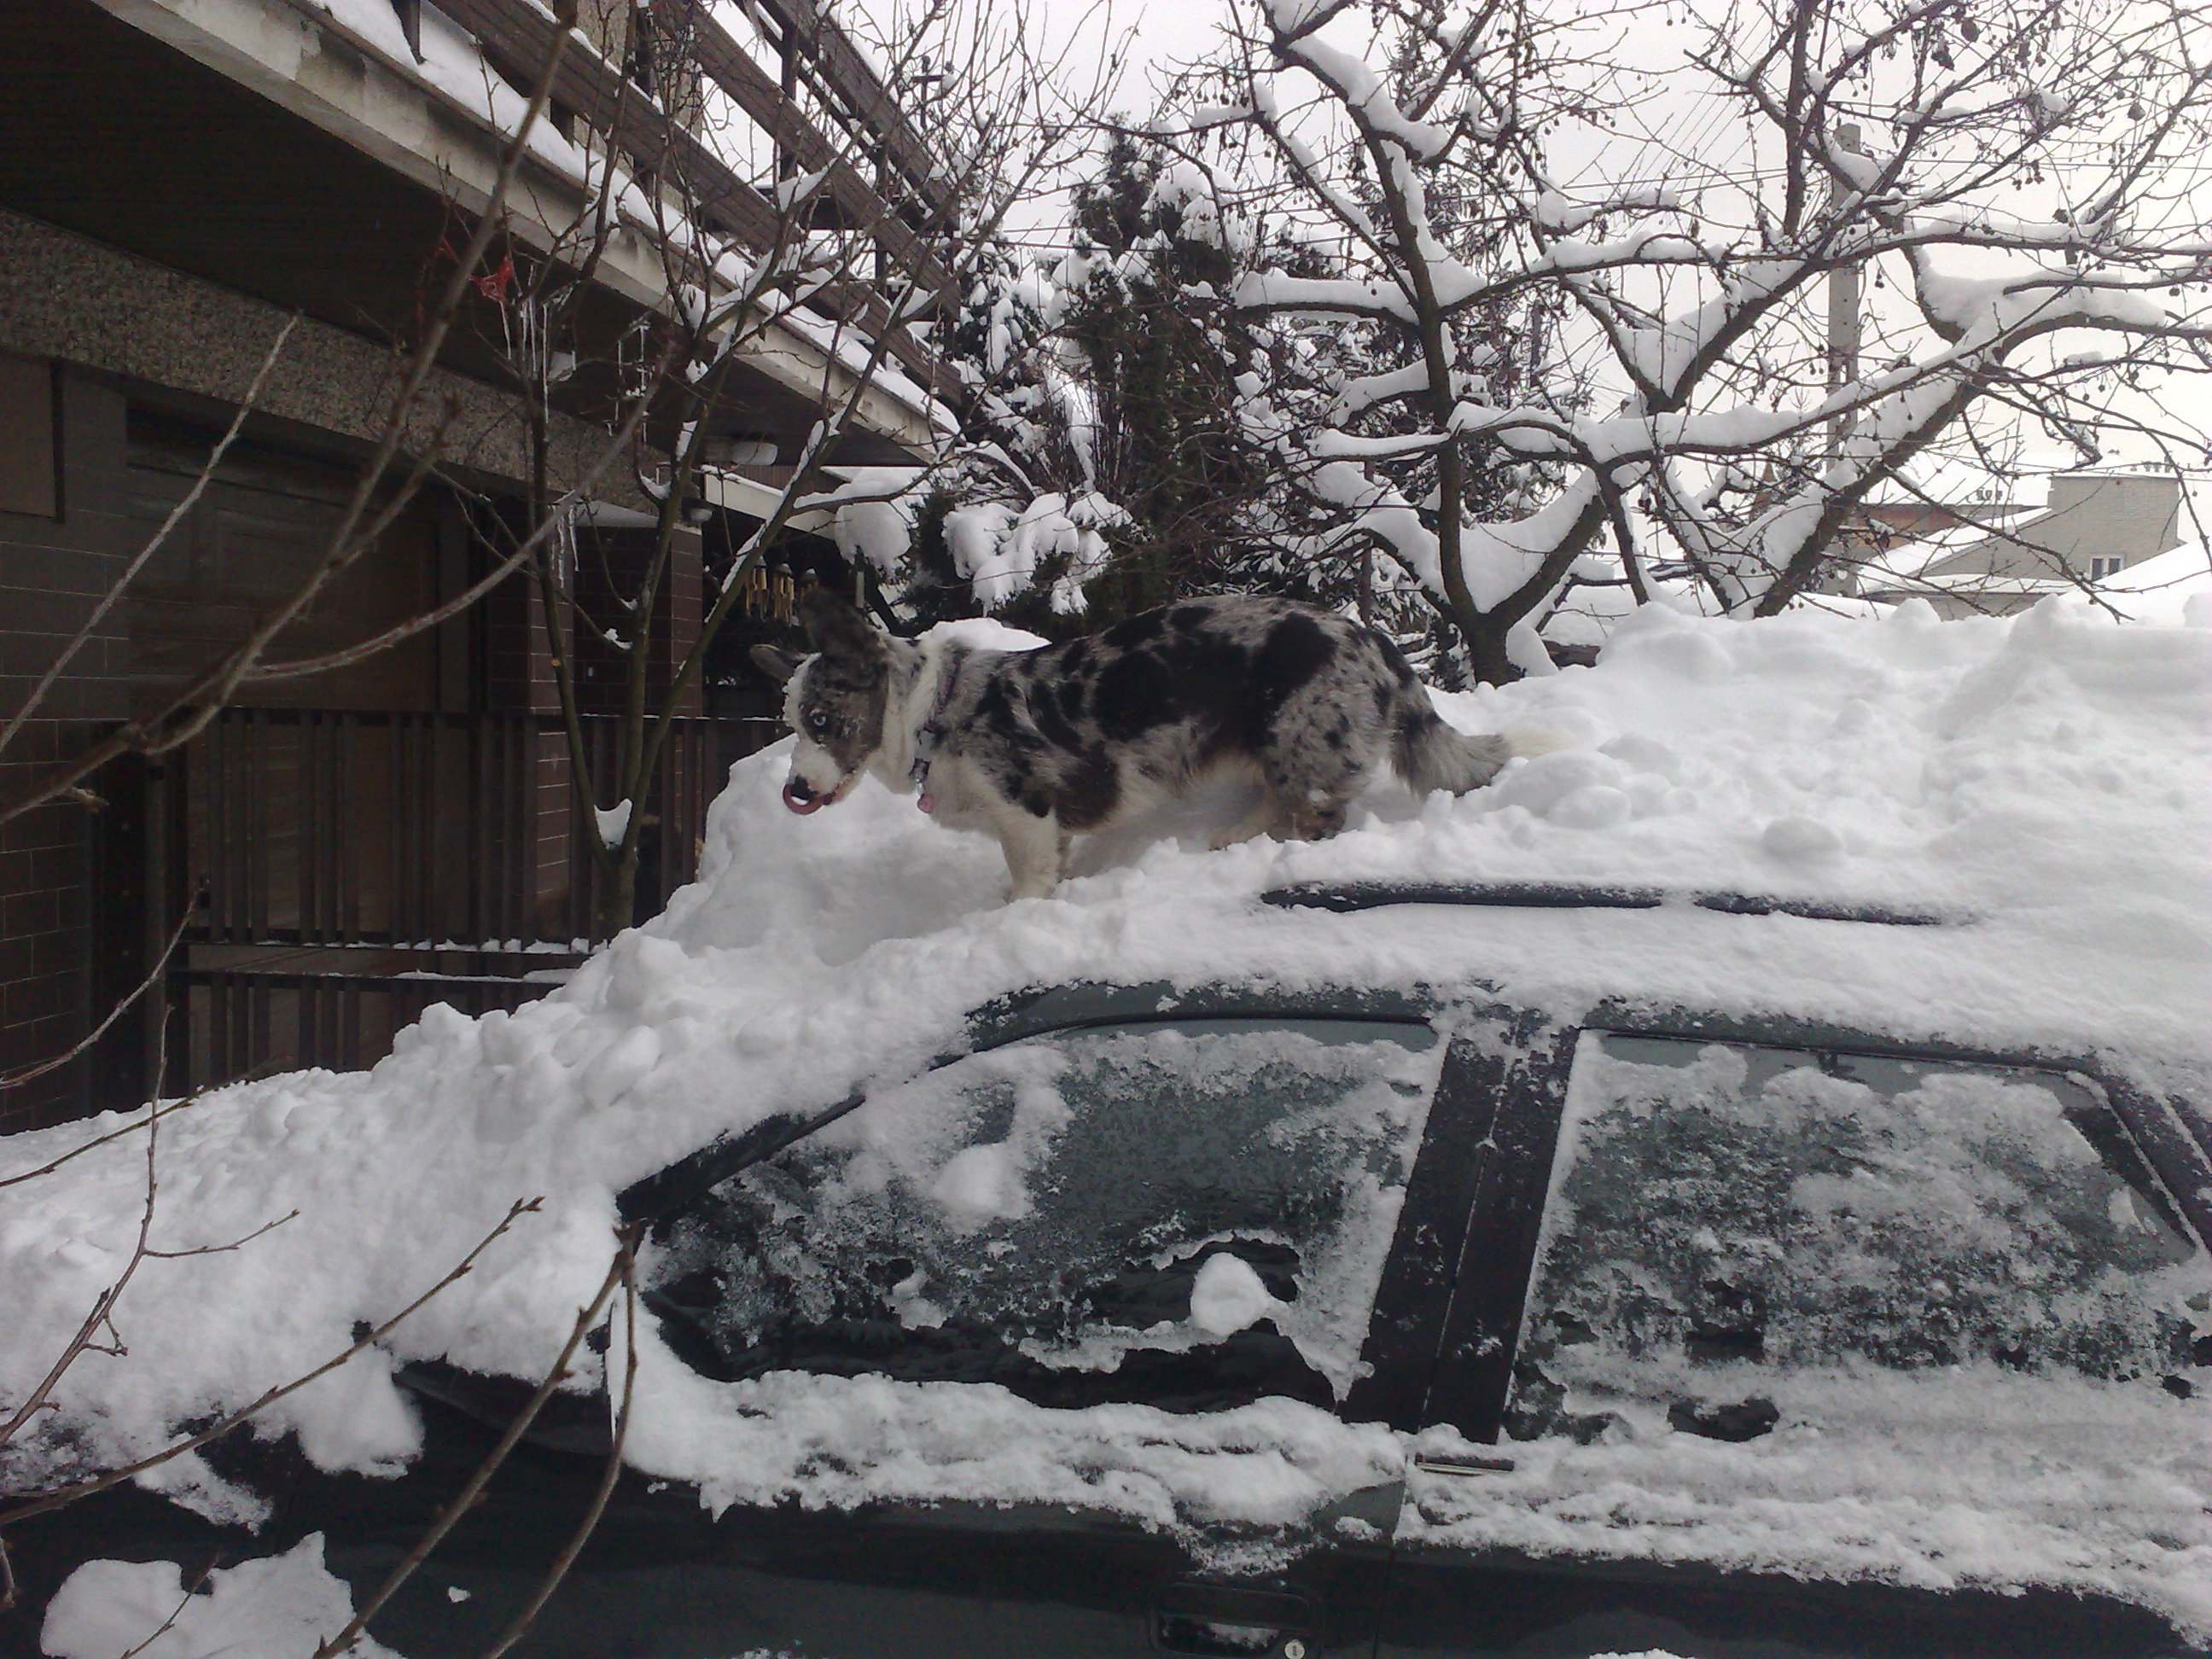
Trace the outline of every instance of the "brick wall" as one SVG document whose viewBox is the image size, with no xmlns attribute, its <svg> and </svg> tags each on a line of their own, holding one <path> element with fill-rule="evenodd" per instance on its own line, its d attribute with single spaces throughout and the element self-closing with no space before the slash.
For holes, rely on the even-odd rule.
<svg viewBox="0 0 2212 1659">
<path fill-rule="evenodd" d="M 128 989 L 140 941 L 100 928 L 93 895 L 116 857 L 115 819 L 75 802 L 40 807 L 0 827 L 0 1073 L 14 1073 L 65 1052 L 90 1030 L 96 1000 L 118 985 Z M 131 536 L 118 513 L 124 461 L 125 404 L 119 393 L 64 372 L 55 376 L 59 495 L 56 516 L 0 511 L 0 722 L 14 718 L 57 654 L 88 618 L 133 550 Z M 124 715 L 128 705 L 129 645 L 119 606 L 97 629 L 0 758 L 0 799 L 29 787 Z M 20 1087 L 0 1091 L 0 1129 L 28 1127 L 127 1102 L 90 1098 L 94 1066 L 82 1060 Z M 93 781 L 94 791 L 115 798 L 125 793 L 122 768 Z M 116 1042 L 131 1042 L 137 1029 L 125 1021 Z"/>
</svg>

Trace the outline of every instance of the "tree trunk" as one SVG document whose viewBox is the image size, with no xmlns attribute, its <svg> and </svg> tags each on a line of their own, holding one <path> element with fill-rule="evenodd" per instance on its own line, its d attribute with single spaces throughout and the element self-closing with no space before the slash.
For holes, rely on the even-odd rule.
<svg viewBox="0 0 2212 1659">
<path fill-rule="evenodd" d="M 1523 677 L 1524 671 L 1510 660 L 1506 646 L 1510 626 L 1500 624 L 1494 617 L 1479 612 L 1475 616 L 1454 618 L 1468 651 L 1471 675 L 1476 682 L 1500 685 L 1510 684 Z"/>
<path fill-rule="evenodd" d="M 626 835 L 623 844 L 599 859 L 602 878 L 592 921 L 594 943 L 605 942 L 635 924 L 638 851 L 635 837 Z"/>
</svg>

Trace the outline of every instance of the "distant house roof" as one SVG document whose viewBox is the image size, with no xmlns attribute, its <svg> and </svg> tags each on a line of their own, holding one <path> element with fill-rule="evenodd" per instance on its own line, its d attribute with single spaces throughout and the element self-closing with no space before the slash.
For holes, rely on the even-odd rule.
<svg viewBox="0 0 2212 1659">
<path fill-rule="evenodd" d="M 1978 575 L 2034 580 L 2088 575 L 2092 559 L 2117 559 L 2129 566 L 2178 545 L 2181 479 L 2171 472 L 2081 472 L 2052 477 L 2045 510 L 1929 562 L 1921 573 L 1923 577 Z"/>
<path fill-rule="evenodd" d="M 1876 585 L 1889 578 L 1917 580 L 1928 574 L 1932 568 L 1990 538 L 1993 526 L 1987 521 L 1958 524 L 1898 544 L 1866 563 L 1863 581 Z M 2002 522 L 2008 523 L 2019 515 L 2006 514 Z"/>
<path fill-rule="evenodd" d="M 2099 597 L 2130 621 L 2212 627 L 2212 543 L 2199 538 L 2124 569 L 2094 586 Z"/>
<path fill-rule="evenodd" d="M 2014 611 L 2046 593 L 2078 590 L 2093 578 L 2111 579 L 2115 563 L 2123 573 L 2180 544 L 2183 479 L 2172 471 L 2100 471 L 2055 475 L 2048 480 L 2047 504 L 2041 512 L 2007 516 L 1993 524 L 1960 525 L 1891 549 L 1869 568 L 1865 587 L 1888 600 L 1919 595 L 1954 597 L 1984 609 Z"/>
</svg>

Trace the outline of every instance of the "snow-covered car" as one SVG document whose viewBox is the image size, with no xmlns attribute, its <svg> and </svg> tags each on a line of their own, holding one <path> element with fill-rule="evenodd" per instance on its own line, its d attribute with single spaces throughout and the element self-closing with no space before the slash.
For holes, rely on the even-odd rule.
<svg viewBox="0 0 2212 1659">
<path fill-rule="evenodd" d="M 2153 1595 L 2161 1556 L 2202 1553 L 2157 1526 L 2166 1464 L 2203 1460 L 2197 1391 L 2210 1384 L 2212 1181 L 2204 1103 L 2150 1094 L 2088 1053 L 1994 1053 L 1735 1010 L 1615 1000 L 1576 1017 L 1465 981 L 1408 994 L 1366 988 L 1064 986 L 982 1010 L 963 1053 L 901 1086 L 711 1145 L 621 1195 L 654 1242 L 642 1303 L 681 1377 L 662 1376 L 657 1437 L 727 1443 L 803 1422 L 810 1461 L 853 1477 L 936 1436 L 1000 1444 L 957 1497 L 858 1493 L 849 1507 L 730 1502 L 631 1474 L 526 1650 L 550 1654 L 805 1655 L 1599 1653 L 2153 1656 L 2186 1649 Z M 404 1655 L 476 1654 L 527 1599 L 597 1481 L 611 1437 L 605 1401 L 571 1402 L 378 1626 Z M 363 1589 L 407 1548 L 527 1389 L 425 1364 L 401 1377 L 423 1402 L 431 1450 L 404 1484 L 239 1470 L 276 1498 L 269 1536 L 323 1533 L 328 1565 Z M 1381 920 L 1408 903 L 1477 935 L 1493 907 L 1657 908 L 1664 896 L 1612 890 L 1377 887 L 1279 890 L 1267 900 Z M 87 1506 L 24 1550 L 32 1568 L 57 1544 L 197 1561 L 240 1545 L 144 1498 Z M 1319 1498 L 1289 1521 L 1212 1488 L 1226 1480 Z M 1121 1473 L 1157 1486 L 1137 1511 L 1085 1500 Z M 1834 908 L 1831 927 L 1943 926 L 1938 918 Z M 1921 1582 L 1869 1583 L 1856 1567 L 1903 1551 Z"/>
<path fill-rule="evenodd" d="M 1128 853 L 1044 901 L 998 907 L 996 854 L 869 792 L 803 822 L 780 807 L 781 755 L 737 769 L 702 881 L 542 1004 L 477 1022 L 436 1012 L 374 1073 L 249 1084 L 163 1121 L 163 1181 L 193 1242 L 227 1243 L 289 1209 L 300 1218 L 236 1250 L 144 1262 L 121 1317 L 132 1356 L 72 1369 L 29 1474 L 114 1466 L 296 1374 L 436 1279 L 520 1193 L 546 1195 L 531 1221 L 351 1364 L 149 1480 L 26 1521 L 6 1534 L 24 1596 L 5 1651 L 115 1659 L 182 1607 L 198 1654 L 254 1605 L 295 1607 L 300 1659 L 374 1593 L 524 1406 L 625 1224 L 646 1231 L 636 1317 L 622 1303 L 514 1458 L 368 1628 L 405 1659 L 488 1651 L 590 1512 L 618 1417 L 624 1468 L 593 1536 L 518 1652 L 577 1656 L 1679 1655 L 1689 1659 L 2202 1654 L 2212 1635 L 2212 1092 L 2203 1039 L 2206 771 L 2194 732 L 2212 638 L 2046 616 L 1997 623 L 1639 621 L 1595 668 L 1496 695 L 1465 724 L 1585 722 L 1583 745 L 1516 768 L 1487 799 L 1389 802 L 1328 845 Z M 70 1330 L 146 1210 L 145 1147 L 127 1136 L 0 1195 L 0 1282 L 27 1333 L 11 1379 Z M 90 1139 L 82 1126 L 5 1141 L 6 1170 L 31 1170 Z"/>
</svg>

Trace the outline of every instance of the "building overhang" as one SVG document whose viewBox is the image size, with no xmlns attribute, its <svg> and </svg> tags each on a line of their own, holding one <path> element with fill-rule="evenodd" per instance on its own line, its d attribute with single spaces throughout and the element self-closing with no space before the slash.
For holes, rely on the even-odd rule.
<svg viewBox="0 0 2212 1659">
<path fill-rule="evenodd" d="M 504 137 L 489 118 L 339 20 L 299 0 L 46 0 L 10 17 L 9 52 L 0 55 L 0 203 L 170 267 L 380 341 L 405 338 L 450 264 L 439 264 L 491 200 Z M 811 426 L 825 400 L 850 395 L 856 376 L 804 333 L 770 324 L 725 385 L 750 424 L 796 434 Z M 860 464 L 908 460 L 934 441 L 931 400 L 895 376 L 862 390 L 841 457 Z M 586 183 L 551 141 L 524 157 L 507 204 L 515 236 L 542 254 L 587 210 Z M 602 261 L 587 326 L 611 339 L 641 311 L 665 309 L 667 296 L 648 237 L 634 226 L 617 230 Z M 473 300 L 445 360 L 457 371 L 496 380 L 497 307 Z"/>
</svg>

